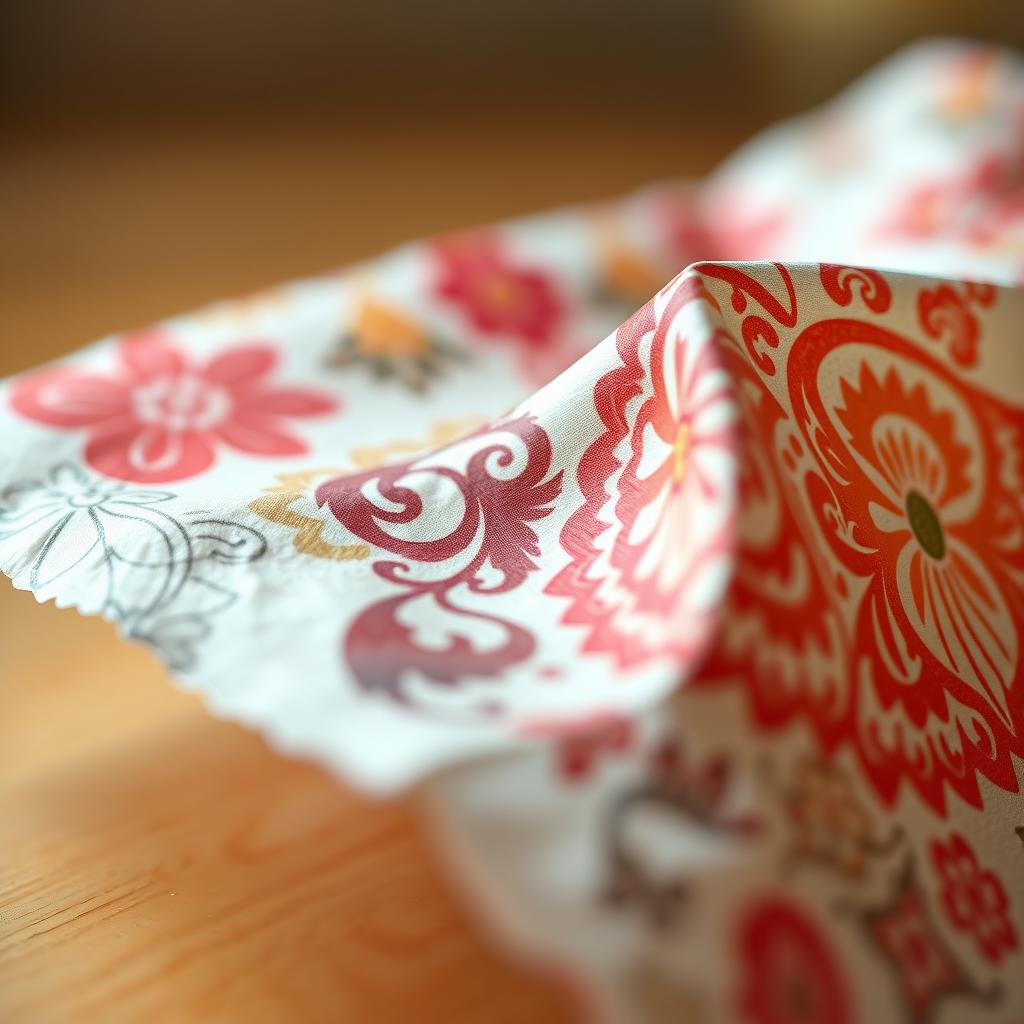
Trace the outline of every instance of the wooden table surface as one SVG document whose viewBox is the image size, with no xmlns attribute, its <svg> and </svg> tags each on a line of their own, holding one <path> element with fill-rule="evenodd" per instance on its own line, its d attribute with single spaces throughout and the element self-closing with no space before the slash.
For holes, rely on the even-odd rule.
<svg viewBox="0 0 1024 1024">
<path fill-rule="evenodd" d="M 0 1021 L 14 1022 L 427 1021 L 557 1021 L 571 1018 L 563 996 L 500 958 L 470 924 L 444 878 L 410 801 L 370 806 L 314 767 L 276 757 L 250 732 L 209 718 L 195 698 L 175 690 L 149 652 L 119 642 L 107 624 L 38 604 L 0 582 Z M 673 130 L 626 115 L 575 119 L 507 114 L 465 123 L 382 120 L 340 125 L 322 121 L 5 130 L 0 170 L 0 376 L 23 369 L 113 330 L 137 326 L 211 300 L 359 259 L 410 237 L 623 190 L 653 178 L 702 172 L 736 140 L 736 129 Z"/>
</svg>

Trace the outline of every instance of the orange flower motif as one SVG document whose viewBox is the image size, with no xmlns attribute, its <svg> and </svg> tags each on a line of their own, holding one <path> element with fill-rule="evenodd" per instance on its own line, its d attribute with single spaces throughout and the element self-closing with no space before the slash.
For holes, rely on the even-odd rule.
<svg viewBox="0 0 1024 1024">
<path fill-rule="evenodd" d="M 659 290 L 671 276 L 638 252 L 623 245 L 612 242 L 605 246 L 605 266 L 604 275 L 607 286 L 614 295 L 638 304 L 645 302 Z"/>
<path fill-rule="evenodd" d="M 951 121 L 962 121 L 968 124 L 982 115 L 991 104 L 996 93 L 999 50 L 994 47 L 981 47 L 954 65 L 939 99 L 939 112 Z"/>
<path fill-rule="evenodd" d="M 397 356 L 422 355 L 429 350 L 430 344 L 424 331 L 410 318 L 377 302 L 366 300 L 361 305 L 352 331 L 358 348 L 368 356 Z"/>
<path fill-rule="evenodd" d="M 329 361 L 330 365 L 338 368 L 355 365 L 369 369 L 377 380 L 396 379 L 411 390 L 421 392 L 432 378 L 439 376 L 447 365 L 463 361 L 463 353 L 429 335 L 423 326 L 406 313 L 374 299 L 366 298 L 359 303 L 354 318 Z"/>
<path fill-rule="evenodd" d="M 919 659 L 900 623 L 905 622 L 924 649 L 944 668 L 980 696 L 1005 724 L 1012 727 L 1009 693 L 1018 666 L 1018 634 L 1007 599 L 989 567 L 999 560 L 979 555 L 977 548 L 988 543 L 978 516 L 985 511 L 977 461 L 957 426 L 952 408 L 939 409 L 921 383 L 908 387 L 892 368 L 882 379 L 865 363 L 857 386 L 842 382 L 843 406 L 836 414 L 849 433 L 849 448 L 853 458 L 842 466 L 852 484 L 845 493 L 855 530 L 846 548 L 854 559 L 861 552 L 882 554 L 882 570 L 875 578 L 870 606 L 880 657 L 889 664 L 893 675 L 910 685 L 922 674 Z"/>
</svg>

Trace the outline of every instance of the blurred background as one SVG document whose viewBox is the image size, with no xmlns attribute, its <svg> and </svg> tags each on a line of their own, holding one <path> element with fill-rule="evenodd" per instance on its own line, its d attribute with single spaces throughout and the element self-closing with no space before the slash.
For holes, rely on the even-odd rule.
<svg viewBox="0 0 1024 1024">
<path fill-rule="evenodd" d="M 915 37 L 950 33 L 1024 47 L 1022 0 L 632 0 L 512 0 L 355 3 L 343 0 L 0 0 L 0 376 L 19 371 L 110 331 L 137 326 L 212 300 L 360 259 L 408 238 L 619 192 L 664 176 L 702 175 L 754 130 L 824 100 L 865 69 Z M 528 983 L 485 946 L 445 888 L 409 806 L 367 808 L 312 768 L 276 759 L 251 734 L 208 718 L 191 697 L 173 690 L 148 653 L 118 643 L 108 625 L 36 605 L 3 581 L 0 601 L 0 1019 L 16 1021 L 427 1020 L 551 1021 L 565 1017 L 567 1002 L 539 980 Z"/>
<path fill-rule="evenodd" d="M 1024 45 L 1024 6 L 1017 0 L 861 0 L 851 3 L 822 0 L 636 0 L 628 4 L 599 0 L 434 0 L 430 3 L 332 0 L 0 0 L 0 192 L 3 337 L 0 373 L 18 369 L 107 331 L 177 312 L 203 301 L 341 264 L 411 237 L 566 202 L 613 194 L 658 177 L 704 173 L 746 136 L 766 123 L 818 103 L 908 40 L 934 34 L 959 34 Z"/>
</svg>

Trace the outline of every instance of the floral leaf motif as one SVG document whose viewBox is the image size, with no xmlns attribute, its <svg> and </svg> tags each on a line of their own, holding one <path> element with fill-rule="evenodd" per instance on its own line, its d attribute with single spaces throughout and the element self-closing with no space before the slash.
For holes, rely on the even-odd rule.
<svg viewBox="0 0 1024 1024">
<path fill-rule="evenodd" d="M 89 474 L 77 465 L 68 463 L 55 466 L 44 479 L 20 481 L 0 494 L 0 561 L 16 580 L 20 577 L 42 598 L 69 594 L 75 606 L 115 621 L 126 635 L 156 647 L 173 668 L 183 671 L 193 667 L 199 642 L 209 631 L 211 618 L 234 602 L 235 594 L 220 580 L 205 578 L 201 567 L 208 562 L 239 565 L 260 559 L 267 549 L 263 537 L 249 527 L 196 513 L 179 519 L 158 507 L 176 496 L 168 492 L 137 490 Z"/>
</svg>

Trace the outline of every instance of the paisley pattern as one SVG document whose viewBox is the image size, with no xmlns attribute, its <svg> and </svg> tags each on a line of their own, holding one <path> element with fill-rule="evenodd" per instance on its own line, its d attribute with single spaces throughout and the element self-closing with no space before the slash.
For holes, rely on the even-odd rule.
<svg viewBox="0 0 1024 1024">
<path fill-rule="evenodd" d="M 705 264 L 691 270 L 680 306 L 702 327 L 679 335 L 712 339 L 737 464 L 730 567 L 705 657 L 687 661 L 686 631 L 670 632 L 683 598 L 647 607 L 678 645 L 681 689 L 627 729 L 599 715 L 555 750 L 472 768 L 432 790 L 437 817 L 470 889 L 524 954 L 534 945 L 596 992 L 609 1016 L 661 1021 L 698 1004 L 708 1021 L 983 1021 L 1024 1007 L 1020 970 L 1024 891 L 1019 862 L 1021 737 L 1024 733 L 1020 625 L 1024 618 L 1024 485 L 1020 474 L 1024 413 L 1019 384 L 977 374 L 1024 313 L 1018 294 L 831 264 L 803 267 Z M 621 483 L 637 449 L 666 452 L 664 428 L 648 450 L 636 425 L 649 393 L 629 374 L 630 356 L 659 335 L 649 308 L 616 335 L 620 363 L 593 392 L 603 429 L 584 452 L 578 470 L 582 504 L 559 535 L 570 561 L 548 590 L 570 604 L 565 623 L 584 630 L 580 648 L 617 661 L 624 685 L 659 653 L 638 643 L 628 617 L 605 613 L 606 595 L 644 593 L 611 555 L 642 515 Z M 573 863 L 589 885 L 585 897 L 555 885 L 540 863 Z M 966 319 L 935 320 L 951 293 L 972 318 L 973 359 L 957 358 Z M 655 1012 L 633 990 L 638 964 L 645 976 L 671 979 Z M 509 798 L 485 810 L 486 794 L 530 793 L 528 805 Z M 530 906 L 540 918 L 532 927 L 506 907 Z M 626 951 L 610 965 L 605 949 Z M 515 836 L 517 860 L 504 850 Z"/>
<path fill-rule="evenodd" d="M 747 433 L 741 531 L 742 541 L 727 634 L 714 672 L 744 671 L 762 723 L 782 724 L 798 714 L 809 716 L 827 752 L 851 742 L 880 795 L 891 802 L 906 779 L 939 811 L 945 806 L 945 786 L 978 805 L 978 772 L 1009 791 L 1017 790 L 1011 755 L 1020 754 L 1024 709 L 1017 625 L 1021 615 L 1024 524 L 1019 496 L 1012 486 L 1024 415 L 958 378 L 955 356 L 944 365 L 918 342 L 866 321 L 824 318 L 801 329 L 792 340 L 785 367 L 741 366 Z M 862 275 L 868 308 L 888 309 L 889 287 Z M 836 289 L 836 268 L 822 268 L 823 286 L 840 306 L 853 302 L 851 292 Z"/>
<path fill-rule="evenodd" d="M 815 446 L 822 474 L 805 482 L 806 497 L 817 506 L 819 532 L 850 576 L 841 577 L 848 594 L 863 588 L 852 643 L 859 653 L 851 686 L 864 691 L 865 709 L 858 709 L 856 728 L 864 762 L 884 795 L 893 796 L 900 776 L 906 774 L 939 806 L 943 779 L 973 802 L 980 802 L 974 772 L 979 771 L 1007 789 L 1017 788 L 1009 753 L 1020 753 L 1024 708 L 1017 631 L 1011 605 L 1020 609 L 1019 571 L 1024 565 L 1018 539 L 1022 525 L 1018 499 L 1001 484 L 1003 457 L 995 436 L 1013 439 L 1024 419 L 978 394 L 967 394 L 946 374 L 921 359 L 906 342 L 886 332 L 858 328 L 856 337 L 836 338 L 832 331 L 814 328 L 799 340 L 793 358 L 807 360 L 800 373 L 818 381 L 817 395 L 791 380 L 790 387 L 805 443 L 811 448 L 813 428 L 822 431 Z M 828 388 L 835 394 L 829 405 L 821 396 Z"/>
</svg>

